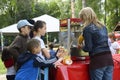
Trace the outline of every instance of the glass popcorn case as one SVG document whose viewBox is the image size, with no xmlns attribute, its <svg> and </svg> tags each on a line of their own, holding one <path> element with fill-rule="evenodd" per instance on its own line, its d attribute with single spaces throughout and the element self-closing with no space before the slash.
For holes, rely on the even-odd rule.
<svg viewBox="0 0 120 80">
<path fill-rule="evenodd" d="M 65 49 L 67 49 L 71 56 L 78 56 L 76 57 L 81 56 L 86 56 L 89 54 L 87 53 L 86 53 L 80 49 L 78 47 L 78 38 L 79 36 L 82 32 L 82 28 L 83 28 L 81 24 L 81 22 L 82 22 L 80 18 L 69 18 L 71 19 L 66 19 L 60 20 L 60 29 L 59 38 L 59 42 L 62 47 L 63 45 Z"/>
</svg>

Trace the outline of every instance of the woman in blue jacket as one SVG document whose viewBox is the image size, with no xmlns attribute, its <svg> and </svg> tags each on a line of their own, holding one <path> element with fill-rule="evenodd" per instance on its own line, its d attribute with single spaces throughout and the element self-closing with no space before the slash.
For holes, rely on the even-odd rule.
<svg viewBox="0 0 120 80">
<path fill-rule="evenodd" d="M 90 58 L 90 60 L 91 58 L 89 67 L 90 69 L 90 79 L 93 80 L 112 80 L 113 66 L 113 62 L 112 57 L 109 46 L 108 45 L 108 35 L 106 27 L 98 20 L 96 15 L 92 8 L 88 7 L 83 8 L 80 12 L 80 14 L 79 14 L 81 19 L 82 19 L 84 27 L 83 32 L 83 34 L 85 45 L 83 48 L 84 51 L 89 52 Z"/>
</svg>

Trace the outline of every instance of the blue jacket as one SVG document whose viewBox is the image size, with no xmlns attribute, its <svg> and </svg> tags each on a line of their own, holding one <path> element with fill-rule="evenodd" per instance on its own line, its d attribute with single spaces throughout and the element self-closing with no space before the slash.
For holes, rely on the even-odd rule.
<svg viewBox="0 0 120 80">
<path fill-rule="evenodd" d="M 18 63 L 20 67 L 17 72 L 16 75 L 15 80 L 38 80 L 38 77 L 40 73 L 40 67 L 46 67 L 53 66 L 52 62 L 53 64 L 57 59 L 58 58 L 54 58 L 49 60 L 44 60 L 40 57 L 34 54 L 27 52 L 28 53 L 24 53 L 19 56 L 17 63 Z"/>
<path fill-rule="evenodd" d="M 99 53 L 107 51 L 110 51 L 108 44 L 108 35 L 106 27 L 104 26 L 100 28 L 95 25 L 92 23 L 91 24 L 85 27 L 83 31 L 83 35 L 85 40 L 85 45 L 83 49 L 84 51 L 89 52 L 89 55 L 92 56 Z"/>
</svg>

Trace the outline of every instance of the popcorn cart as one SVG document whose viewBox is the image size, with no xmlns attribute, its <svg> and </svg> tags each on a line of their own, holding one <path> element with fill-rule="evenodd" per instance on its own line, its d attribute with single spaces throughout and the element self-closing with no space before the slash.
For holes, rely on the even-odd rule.
<svg viewBox="0 0 120 80">
<path fill-rule="evenodd" d="M 60 20 L 60 27 L 61 25 L 60 30 L 61 28 L 60 36 L 61 44 L 59 45 L 63 45 L 68 51 L 69 49 L 69 52 L 71 56 L 72 57 L 77 57 L 74 60 L 72 59 L 73 60 L 72 64 L 68 65 L 64 64 L 66 65 L 59 66 L 57 69 L 53 69 L 50 74 L 53 74 L 51 75 L 50 76 L 50 80 L 74 80 L 72 79 L 77 80 L 90 80 L 89 69 L 89 61 L 90 61 L 88 57 L 87 59 L 88 55 L 86 57 L 84 54 L 84 56 L 78 53 L 82 53 L 77 47 L 76 43 L 77 45 L 77 43 L 73 41 L 77 41 L 78 36 L 81 34 L 82 30 L 82 26 L 80 25 L 81 21 L 80 19 L 76 18 L 71 18 L 69 19 Z M 113 55 L 112 55 L 114 63 L 114 69 L 113 76 L 113 80 L 120 80 L 120 75 L 119 77 L 120 71 L 120 54 L 115 54 Z M 72 35 L 73 33 L 74 35 L 74 36 Z M 63 61 L 65 64 L 64 60 Z"/>
<path fill-rule="evenodd" d="M 83 29 L 81 22 L 82 24 L 82 20 L 79 18 L 69 18 L 71 19 L 66 19 L 60 20 L 60 30 L 59 37 L 60 45 L 64 46 L 68 51 L 72 57 L 73 56 L 79 57 L 82 56 L 88 56 L 88 53 L 83 52 L 82 50 L 78 49 L 78 38 L 79 36 L 82 32 L 82 27 Z"/>
</svg>

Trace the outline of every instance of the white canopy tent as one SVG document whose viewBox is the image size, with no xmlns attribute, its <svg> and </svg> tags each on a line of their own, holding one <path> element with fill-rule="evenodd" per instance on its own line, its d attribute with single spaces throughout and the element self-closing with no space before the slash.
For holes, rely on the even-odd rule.
<svg viewBox="0 0 120 80">
<path fill-rule="evenodd" d="M 3 34 L 12 34 L 19 33 L 19 30 L 18 32 L 16 25 L 17 27 L 17 24 L 13 24 L 13 25 L 8 26 L 4 28 L 0 29 L 1 42 L 1 47 L 3 51 L 4 42 L 3 39 Z"/>
<path fill-rule="evenodd" d="M 60 24 L 59 19 L 57 19 L 53 17 L 46 14 L 44 15 L 43 15 L 39 17 L 33 18 L 33 20 L 38 21 L 36 20 L 41 20 L 46 22 L 47 30 L 47 32 L 56 32 L 60 31 L 59 26 L 60 28 Z"/>
<path fill-rule="evenodd" d="M 59 32 L 60 28 L 59 30 L 60 24 L 59 19 L 57 19 L 53 17 L 46 14 L 38 17 L 32 19 L 36 21 L 39 20 L 41 20 L 46 22 L 47 30 L 47 32 Z M 0 29 L 1 39 L 1 46 L 3 49 L 3 36 L 4 32 L 5 34 L 9 34 L 13 33 L 11 34 L 19 33 L 18 29 L 17 28 L 17 24 L 13 24 L 13 25 L 8 26 L 4 28 Z"/>
<path fill-rule="evenodd" d="M 17 28 L 17 24 L 12 24 L 14 25 L 11 25 L 1 29 L 0 30 L 1 33 L 7 33 L 5 34 L 12 33 L 19 33 L 18 29 Z"/>
<path fill-rule="evenodd" d="M 58 32 L 59 30 L 60 24 L 59 19 L 57 19 L 53 17 L 46 14 L 35 18 L 32 19 L 36 21 L 39 20 L 41 20 L 46 22 L 47 30 L 47 32 Z M 19 32 L 17 28 L 17 24 L 13 24 L 13 25 L 8 26 L 4 28 L 0 29 L 0 32 L 5 33 L 19 33 Z"/>
</svg>

